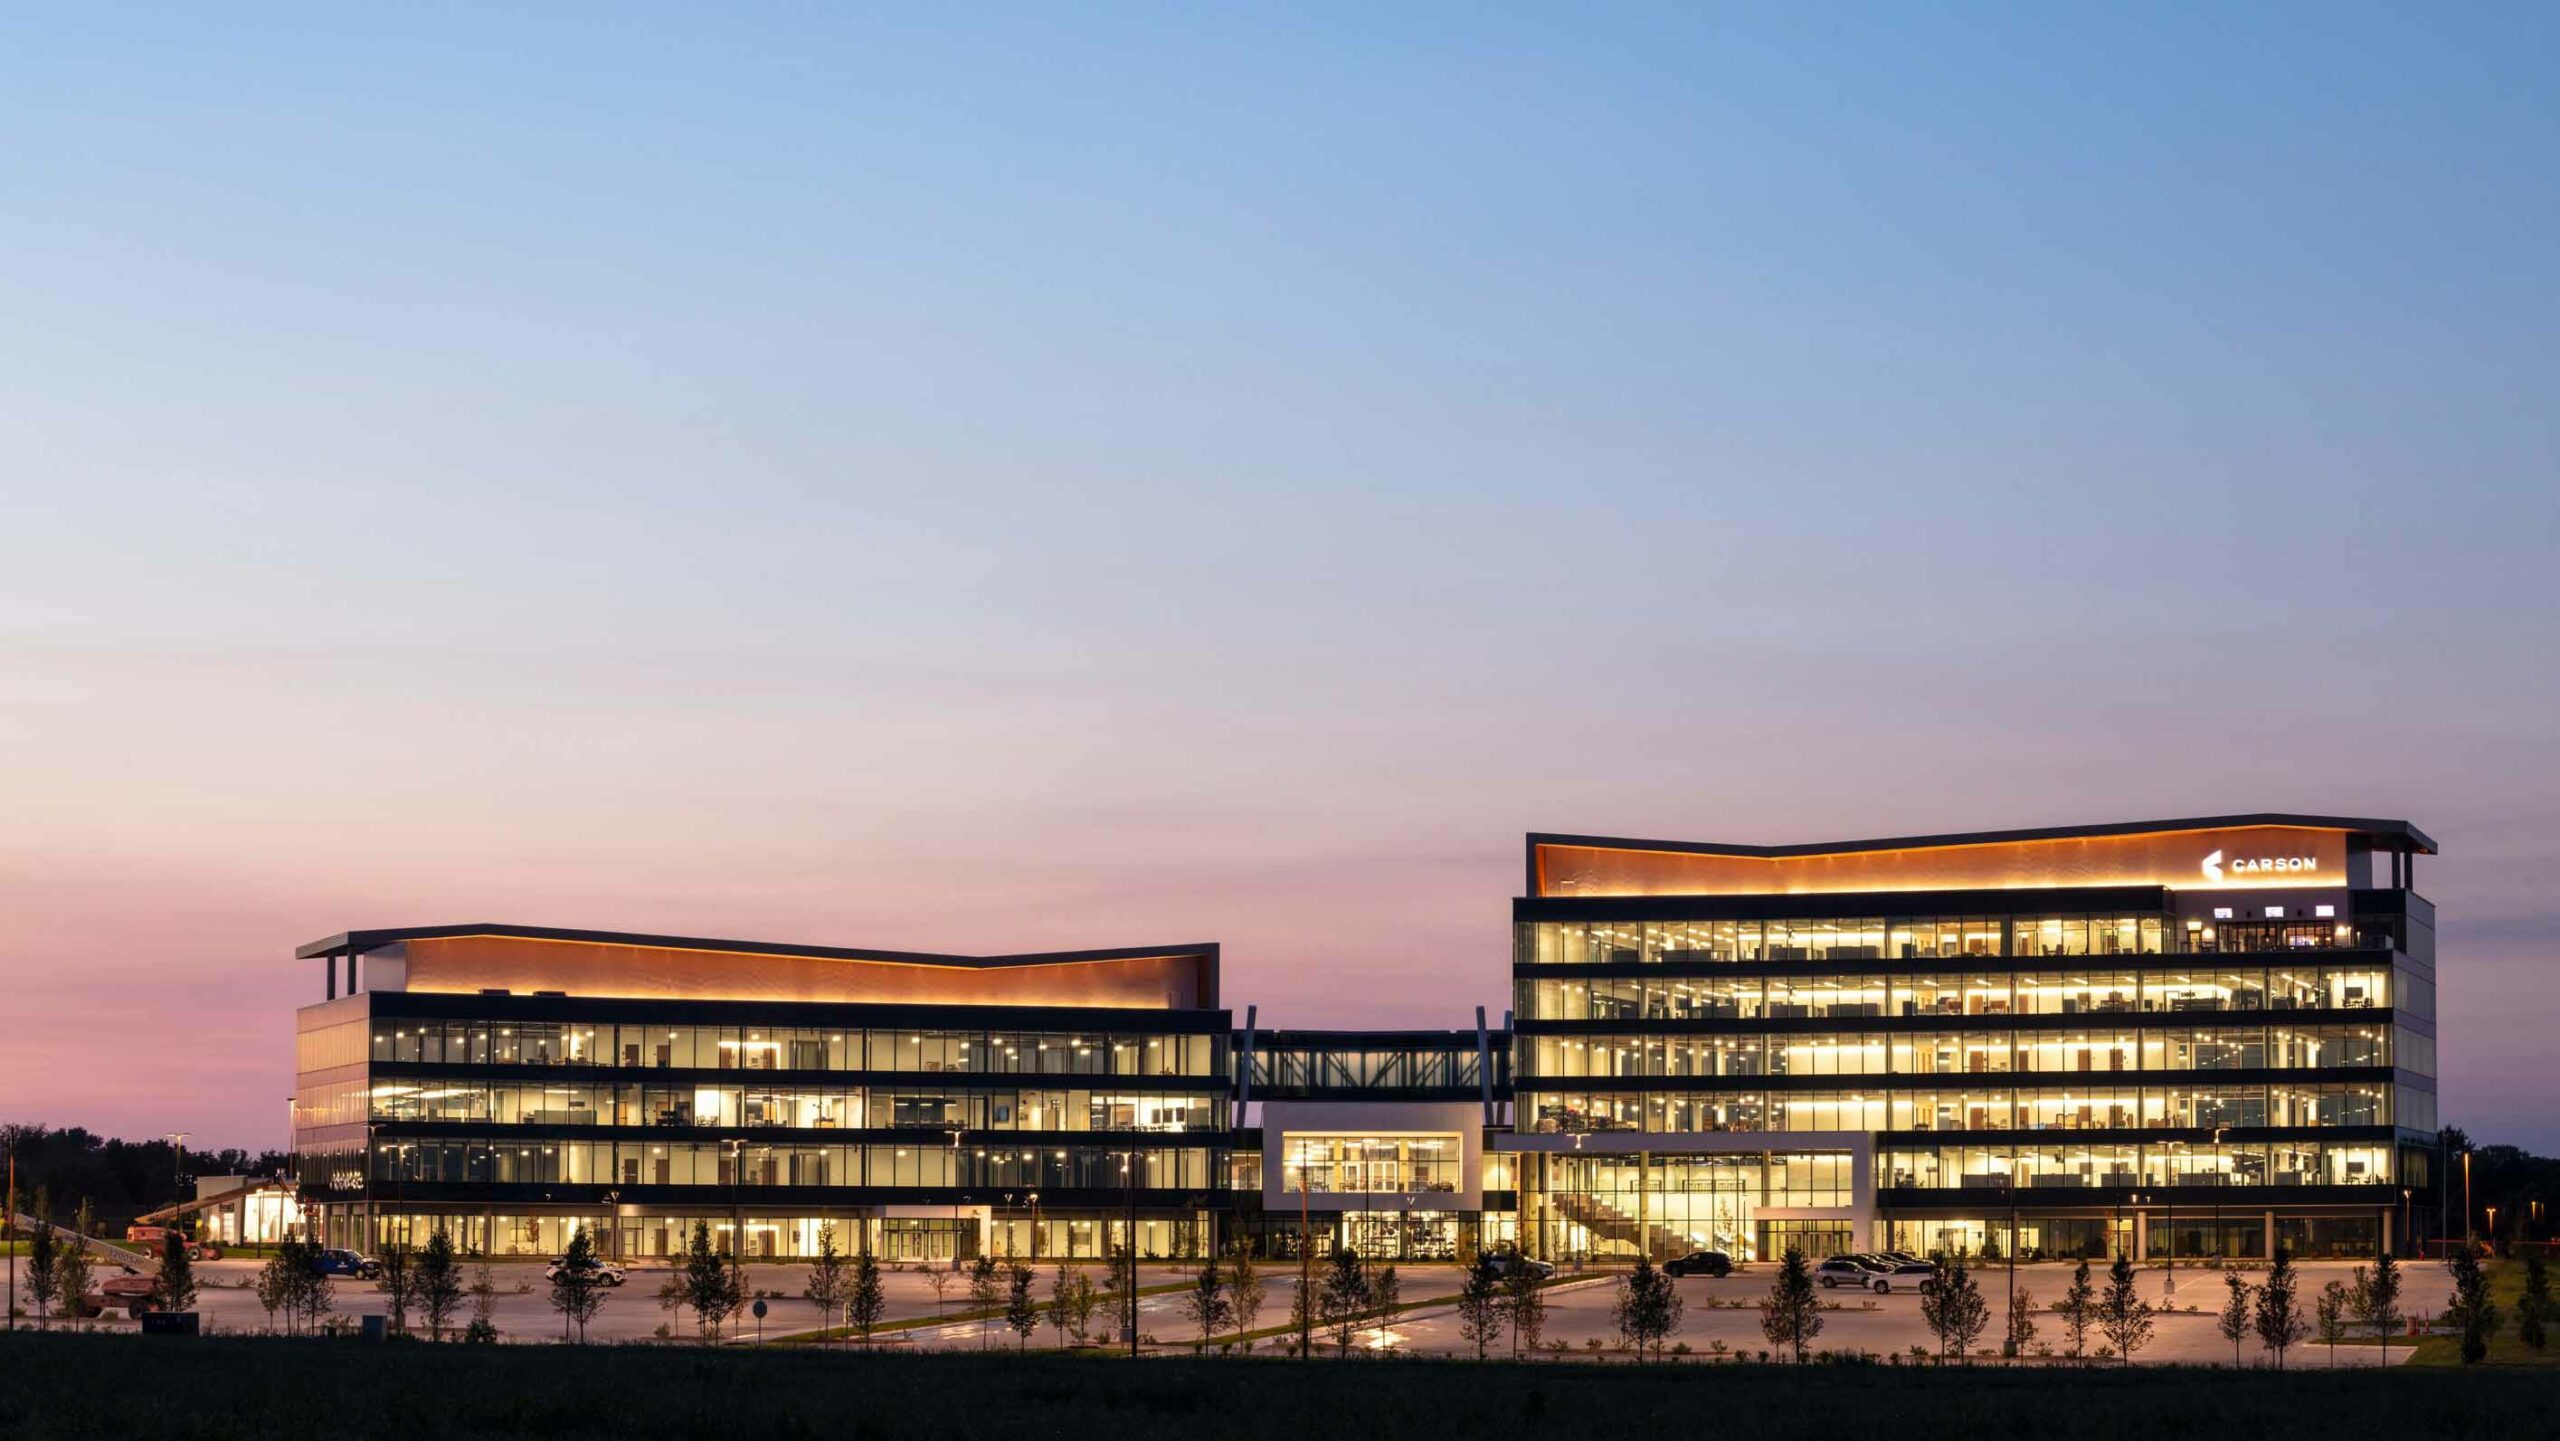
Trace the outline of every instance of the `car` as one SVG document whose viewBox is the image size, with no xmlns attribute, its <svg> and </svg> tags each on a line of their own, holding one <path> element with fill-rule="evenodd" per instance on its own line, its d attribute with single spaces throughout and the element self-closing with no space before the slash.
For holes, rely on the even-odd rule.
<svg viewBox="0 0 2560 1441">
<path fill-rule="evenodd" d="M 1876 1294 L 1883 1295 L 1898 1291 L 1917 1290 L 1940 1275 L 1936 1267 L 1924 1262 L 1894 1265 L 1874 1275 L 1868 1285 Z"/>
<path fill-rule="evenodd" d="M 1665 1263 L 1662 1269 L 1671 1276 L 1682 1277 L 1696 1275 L 1718 1278 L 1729 1276 L 1735 1268 L 1731 1256 L 1719 1251 L 1699 1250 L 1673 1259 Z"/>
<path fill-rule="evenodd" d="M 1868 1288 L 1881 1272 L 1881 1268 L 1857 1256 L 1844 1254 L 1829 1257 L 1820 1262 L 1815 1269 L 1815 1278 L 1823 1288 L 1833 1288 L 1845 1284 L 1863 1289 Z"/>
<path fill-rule="evenodd" d="M 1540 1281 L 1557 1275 L 1553 1264 L 1508 1251 L 1487 1253 L 1483 1258 L 1497 1276 L 1507 1276 L 1521 1270 Z"/>
<path fill-rule="evenodd" d="M 327 1248 L 317 1253 L 313 1265 L 316 1272 L 324 1276 L 341 1276 L 367 1280 L 380 1279 L 382 1263 L 376 1258 L 341 1248 Z"/>
<path fill-rule="evenodd" d="M 1911 1253 L 1897 1250 L 1878 1253 L 1881 1259 L 1898 1266 L 1905 1265 L 1926 1265 L 1935 1269 L 1935 1264 L 1927 1258 Z"/>
<path fill-rule="evenodd" d="M 590 1258 L 586 1266 L 602 1284 L 611 1287 L 618 1287 L 626 1283 L 627 1277 L 623 1268 L 616 1263 L 600 1258 Z M 557 1257 L 548 1263 L 545 1274 L 547 1279 L 555 1281 L 560 1280 L 567 1270 L 567 1257 Z"/>
</svg>

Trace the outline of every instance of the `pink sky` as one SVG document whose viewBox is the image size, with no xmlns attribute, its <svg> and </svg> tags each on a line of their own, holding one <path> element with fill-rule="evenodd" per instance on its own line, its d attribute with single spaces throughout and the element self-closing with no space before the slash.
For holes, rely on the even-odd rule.
<svg viewBox="0 0 2560 1441">
<path fill-rule="evenodd" d="M 1404 8 L 888 18 L 844 7 L 621 7 L 610 25 L 565 13 L 345 5 L 253 29 L 224 10 L 53 6 L 0 47 L 0 844 L 0 1118 L 277 1145 L 293 1008 L 319 991 L 293 946 L 350 927 L 488 921 L 962 951 L 1219 940 L 1230 999 L 1284 1025 L 1459 1025 L 1501 1000 L 1522 833 L 1536 829 L 1772 842 L 2266 810 L 2409 818 L 2446 845 L 2421 885 L 2442 906 L 2444 1119 L 2560 1150 L 2551 1108 L 2560 944 L 2560 437 L 2548 391 L 2560 321 L 2560 132 L 2540 12 L 1955 14 L 1860 25 L 1694 6 L 1619 13 Z"/>
</svg>

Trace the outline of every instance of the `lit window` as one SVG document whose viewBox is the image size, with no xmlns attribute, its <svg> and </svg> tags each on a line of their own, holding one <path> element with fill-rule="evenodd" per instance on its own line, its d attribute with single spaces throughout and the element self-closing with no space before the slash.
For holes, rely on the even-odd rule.
<svg viewBox="0 0 2560 1441">
<path fill-rule="evenodd" d="M 2315 916 L 2321 918 L 2330 918 L 2335 916 L 2335 905 L 2320 905 L 2315 908 Z"/>
</svg>

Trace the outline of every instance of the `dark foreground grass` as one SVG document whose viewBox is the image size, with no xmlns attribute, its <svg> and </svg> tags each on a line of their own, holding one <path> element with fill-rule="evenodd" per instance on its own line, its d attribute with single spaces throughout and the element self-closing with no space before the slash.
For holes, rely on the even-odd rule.
<svg viewBox="0 0 2560 1441">
<path fill-rule="evenodd" d="M 1404 1360 L 1126 1360 L 1008 1355 L 833 1355 L 807 1351 L 373 1345 L 353 1341 L 43 1337 L 0 1337 L 0 1437 L 29 1441 L 100 1437 L 187 1441 L 348 1441 L 352 1438 L 614 1438 L 618 1441 L 935 1441 L 939 1438 L 1091 1437 L 1109 1441 L 1458 1441 L 1720 1434 L 1753 1441 L 2037 1437 L 2092 1441 L 2169 1437 L 2324 1438 L 2536 1438 L 2560 1435 L 2560 1375 L 2523 1371 L 2268 1372 L 1966 1368 L 1520 1365 Z"/>
</svg>

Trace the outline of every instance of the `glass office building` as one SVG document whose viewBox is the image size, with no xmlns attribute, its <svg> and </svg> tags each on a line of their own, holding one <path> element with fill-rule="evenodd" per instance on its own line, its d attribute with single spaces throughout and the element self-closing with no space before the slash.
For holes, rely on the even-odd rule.
<svg viewBox="0 0 2560 1441">
<path fill-rule="evenodd" d="M 2300 1252 L 2368 1252 L 2394 1243 L 2430 1187 L 2436 1141 L 2433 910 L 2413 889 L 2414 858 L 2436 847 L 2406 822 L 2291 816 L 2248 817 L 1772 847 L 1531 836 L 1527 894 L 1514 904 L 1516 1128 L 1657 1159 L 1665 1218 L 1696 1188 L 1677 1159 L 1701 1137 L 1764 1137 L 1769 1154 L 1819 1157 L 1824 1139 L 1853 1137 L 1871 1157 L 1848 1223 L 1820 1235 L 1917 1251 L 2257 1256 L 2278 1243 Z M 1704 1230 L 1754 1252 L 1770 1242 L 1710 1200 Z M 1601 1248 L 1636 1244 L 1624 1225 Z"/>
<path fill-rule="evenodd" d="M 1751 1260 L 1787 1247 L 2203 1257 L 2403 1250 L 2435 1203 L 2434 913 L 2414 888 L 2414 859 L 2436 846 L 2406 822 L 2262 815 L 1774 847 L 1532 834 L 1513 918 L 1513 1017 L 1456 1030 L 1295 1031 L 1233 1026 L 1213 944 L 975 958 L 484 925 L 350 932 L 301 948 L 325 967 L 327 997 L 300 1013 L 294 1131 L 303 1199 L 328 1240 L 361 1246 L 447 1227 L 469 1250 L 554 1253 L 581 1224 L 628 1258 L 671 1254 L 696 1222 L 753 1256 L 807 1255 L 823 1226 L 890 1259 L 1097 1257 L 1127 1239 L 1145 1256 L 1193 1256 L 1234 1243 L 1279 1256 L 1341 1244 L 1386 1257 L 1447 1260 L 1489 1245 L 1599 1261 L 1714 1247 Z"/>
<path fill-rule="evenodd" d="M 1185 1255 L 1200 1249 L 1231 1128 L 1230 1016 L 1216 1007 L 1217 949 L 1199 946 L 984 958 L 853 951 L 628 934 L 472 926 L 348 933 L 302 948 L 325 965 L 331 997 L 300 1012 L 295 1142 L 303 1189 L 332 1243 L 366 1245 L 447 1229 L 470 1251 L 553 1253 L 582 1225 L 621 1257 L 668 1256 L 697 1222 L 749 1256 L 807 1255 L 830 1224 L 841 1248 L 912 1261 L 978 1255 L 1098 1256 L 1130 1236 L 1142 1255 Z"/>
</svg>

